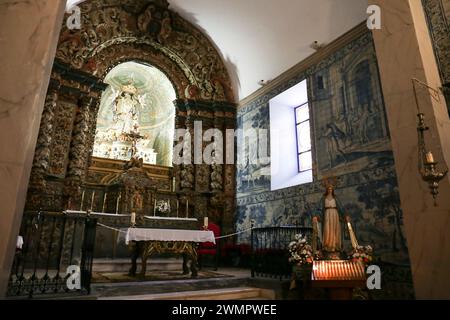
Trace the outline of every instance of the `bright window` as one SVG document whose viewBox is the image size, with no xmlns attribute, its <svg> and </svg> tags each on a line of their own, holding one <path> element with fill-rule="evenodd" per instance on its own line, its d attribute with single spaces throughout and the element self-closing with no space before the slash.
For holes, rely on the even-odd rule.
<svg viewBox="0 0 450 320">
<path fill-rule="evenodd" d="M 313 182 L 311 149 L 312 149 L 310 121 L 310 112 L 308 102 L 308 85 L 307 80 L 304 80 L 276 96 L 269 101 L 270 111 L 270 132 L 271 164 L 271 190 L 273 191 Z"/>
</svg>

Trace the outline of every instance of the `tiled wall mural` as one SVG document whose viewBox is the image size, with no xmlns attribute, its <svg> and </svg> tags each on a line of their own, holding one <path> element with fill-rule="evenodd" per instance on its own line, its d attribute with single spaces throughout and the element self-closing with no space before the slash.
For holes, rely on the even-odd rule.
<svg viewBox="0 0 450 320">
<path fill-rule="evenodd" d="M 257 136 L 249 135 L 246 139 L 244 154 L 238 152 L 238 158 L 237 165 L 238 175 L 237 184 L 238 194 L 249 192 L 251 194 L 255 192 L 270 189 L 270 161 L 258 161 L 258 164 L 254 163 L 249 159 L 256 159 L 258 154 L 263 158 L 263 154 L 268 156 L 270 152 L 269 147 L 265 150 L 258 150 Z M 237 120 L 237 128 L 242 129 L 245 131 L 253 129 L 256 130 L 267 130 L 265 135 L 268 135 L 269 125 L 269 108 L 268 104 L 263 108 L 253 108 L 246 113 L 240 113 Z M 259 131 L 254 131 L 258 134 L 259 134 Z"/>
<path fill-rule="evenodd" d="M 450 39 L 449 35 L 450 31 L 450 0 L 422 0 L 422 1 L 430 32 L 441 77 L 444 88 L 444 92 L 446 97 L 448 110 L 450 116 Z"/>
<path fill-rule="evenodd" d="M 383 101 L 374 46 L 371 34 L 367 32 L 320 62 L 263 96 L 242 107 L 238 113 L 238 128 L 270 128 L 269 100 L 289 88 L 307 78 L 309 85 L 309 97 L 313 121 L 312 138 L 315 155 L 315 179 L 313 183 L 271 192 L 270 187 L 270 175 L 263 175 L 264 171 L 270 168 L 270 164 L 251 165 L 244 161 L 238 166 L 237 177 L 237 213 L 236 222 L 238 230 L 247 227 L 252 219 L 256 221 L 257 226 L 310 225 L 312 215 L 316 213 L 319 201 L 324 191 L 322 177 L 333 176 L 338 178 L 337 196 L 344 207 L 345 213 L 351 216 L 360 244 L 370 244 L 374 246 L 376 256 L 386 262 L 409 265 L 409 261 L 402 223 L 402 215 L 395 171 Z M 240 237 L 239 242 L 247 242 L 249 235 L 245 234 Z M 240 154 L 239 157 L 245 159 L 248 154 Z"/>
</svg>

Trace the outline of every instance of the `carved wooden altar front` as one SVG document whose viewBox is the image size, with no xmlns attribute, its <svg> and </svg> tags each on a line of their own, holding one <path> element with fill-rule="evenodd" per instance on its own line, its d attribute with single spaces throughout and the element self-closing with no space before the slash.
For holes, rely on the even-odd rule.
<svg viewBox="0 0 450 320">
<path fill-rule="evenodd" d="M 198 266 L 197 244 L 192 242 L 187 242 L 177 241 L 173 242 L 161 241 L 139 241 L 141 242 L 136 242 L 130 247 L 133 252 L 132 259 L 132 266 L 130 270 L 130 275 L 135 277 L 137 268 L 137 258 L 141 256 L 141 267 L 140 276 L 145 277 L 147 265 L 147 261 L 151 256 L 165 254 L 179 255 L 183 257 L 183 274 L 189 274 L 190 271 L 193 278 L 198 276 L 197 264 Z M 192 261 L 190 267 L 188 265 L 188 261 Z"/>
</svg>

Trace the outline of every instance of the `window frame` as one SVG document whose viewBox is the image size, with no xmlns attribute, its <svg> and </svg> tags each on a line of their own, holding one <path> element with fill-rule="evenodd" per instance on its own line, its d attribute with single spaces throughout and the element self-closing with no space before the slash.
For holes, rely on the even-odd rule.
<svg viewBox="0 0 450 320">
<path fill-rule="evenodd" d="M 301 170 L 300 156 L 306 153 L 310 153 L 311 155 L 311 163 L 312 163 L 312 147 L 311 126 L 311 118 L 309 105 L 309 101 L 306 102 L 294 108 L 295 128 L 296 145 L 297 153 L 297 167 L 298 173 L 302 173 L 310 171 L 312 171 L 312 164 L 311 168 L 305 170 Z M 300 152 L 299 147 L 299 126 L 305 123 L 309 122 L 310 131 L 309 129 L 310 138 L 310 147 L 308 150 Z M 307 105 L 308 113 L 308 117 L 307 119 L 302 121 L 298 121 L 297 116 L 297 110 L 300 108 L 305 107 L 303 106 Z"/>
</svg>

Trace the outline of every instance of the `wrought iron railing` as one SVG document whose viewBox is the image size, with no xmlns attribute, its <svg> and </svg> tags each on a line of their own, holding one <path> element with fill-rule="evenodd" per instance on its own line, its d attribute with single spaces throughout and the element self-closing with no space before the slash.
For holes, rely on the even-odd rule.
<svg viewBox="0 0 450 320">
<path fill-rule="evenodd" d="M 257 277 L 278 278 L 281 280 L 292 276 L 292 266 L 289 262 L 289 252 L 288 247 L 289 243 L 295 240 L 295 234 L 302 234 L 311 240 L 312 232 L 312 228 L 310 227 L 286 226 L 288 227 L 276 227 L 254 228 L 251 233 L 251 250 L 252 254 L 251 261 L 251 273 L 252 277 L 259 276 Z"/>
<path fill-rule="evenodd" d="M 60 294 L 90 294 L 90 287 L 97 220 L 87 215 L 41 212 L 26 212 L 23 217 L 20 235 L 23 239 L 22 249 L 17 248 L 10 277 L 7 295 L 11 297 L 32 297 L 37 295 Z"/>
</svg>

